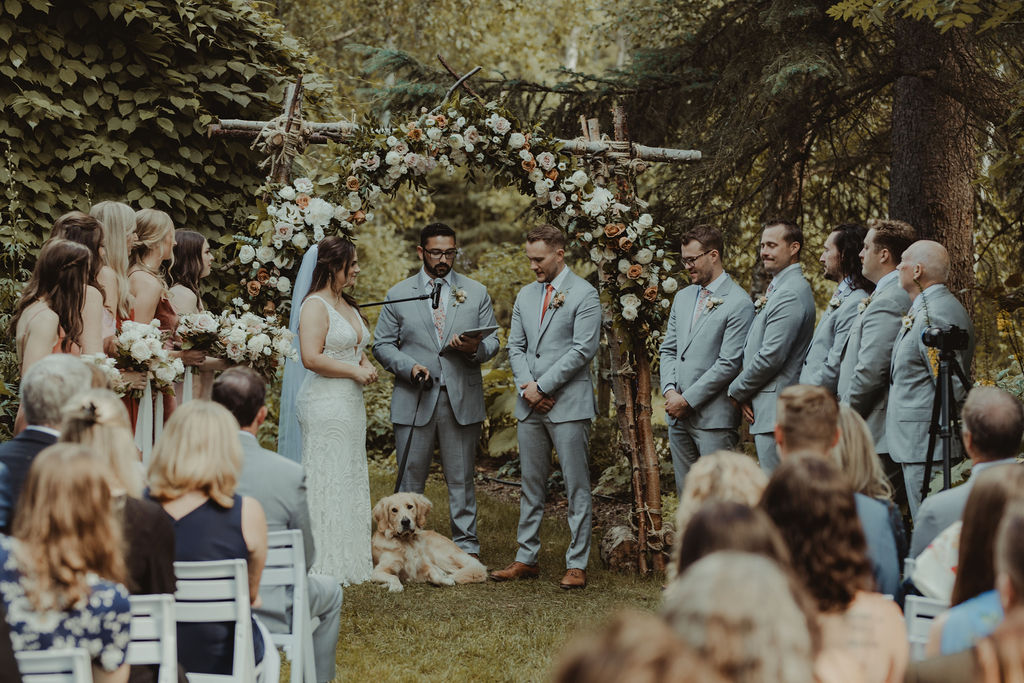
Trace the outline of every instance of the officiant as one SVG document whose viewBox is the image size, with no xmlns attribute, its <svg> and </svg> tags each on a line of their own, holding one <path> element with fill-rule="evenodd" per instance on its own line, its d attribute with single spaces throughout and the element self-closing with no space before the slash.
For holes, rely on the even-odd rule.
<svg viewBox="0 0 1024 683">
<path fill-rule="evenodd" d="M 383 305 L 374 334 L 373 355 L 395 378 L 391 409 L 399 467 L 405 457 L 406 466 L 399 490 L 422 493 L 436 447 L 439 446 L 441 463 L 448 489 L 452 539 L 466 552 L 479 557 L 479 543 L 476 531 L 477 509 L 474 484 L 475 457 L 485 411 L 480 365 L 496 355 L 499 345 L 491 299 L 484 285 L 452 270 L 458 253 L 455 230 L 443 223 L 431 223 L 422 229 L 417 254 L 423 265 L 420 271 L 388 290 L 387 301 L 430 295 L 422 300 Z"/>
</svg>

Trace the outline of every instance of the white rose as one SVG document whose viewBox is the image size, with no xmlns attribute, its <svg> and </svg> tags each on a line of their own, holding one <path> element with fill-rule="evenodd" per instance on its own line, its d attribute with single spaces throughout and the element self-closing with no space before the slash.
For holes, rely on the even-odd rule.
<svg viewBox="0 0 1024 683">
<path fill-rule="evenodd" d="M 162 342 L 159 338 L 153 337 L 149 337 L 143 340 L 148 345 L 151 356 L 159 356 L 164 351 Z"/>
<path fill-rule="evenodd" d="M 264 263 L 272 261 L 275 256 L 275 252 L 273 248 L 269 246 L 261 246 L 255 253 L 257 260 Z"/>
<path fill-rule="evenodd" d="M 623 274 L 627 273 L 631 265 L 630 261 L 626 259 L 620 259 L 617 265 L 618 271 Z"/>
<path fill-rule="evenodd" d="M 460 149 L 464 146 L 465 142 L 463 136 L 460 134 L 456 133 L 449 136 L 449 144 L 451 148 L 456 150 Z"/>
<path fill-rule="evenodd" d="M 279 240 L 286 240 L 290 239 L 294 231 L 294 227 L 292 224 L 285 222 L 279 222 L 275 225 L 274 232 L 275 238 Z"/>
<path fill-rule="evenodd" d="M 634 307 L 624 307 L 622 310 L 622 317 L 626 320 L 631 321 L 636 319 L 638 315 L 638 308 Z"/>
<path fill-rule="evenodd" d="M 635 293 L 628 293 L 620 297 L 620 304 L 625 308 L 629 307 L 633 308 L 637 308 L 642 304 L 640 299 Z"/>
<path fill-rule="evenodd" d="M 308 193 L 312 192 L 314 188 L 312 181 L 308 178 L 303 177 L 295 180 L 293 184 L 295 188 L 298 192 L 304 193 Z"/>
<path fill-rule="evenodd" d="M 651 249 L 645 248 L 637 252 L 635 258 L 636 262 L 642 265 L 646 265 L 650 263 L 653 259 L 654 255 Z"/>
<path fill-rule="evenodd" d="M 305 249 L 308 245 L 308 239 L 304 233 L 300 232 L 294 235 L 291 240 L 292 245 L 299 249 Z"/>
<path fill-rule="evenodd" d="M 662 290 L 667 293 L 672 293 L 676 291 L 678 287 L 678 283 L 674 277 L 668 277 L 663 281 L 662 286 Z"/>
<path fill-rule="evenodd" d="M 314 241 L 318 243 L 324 238 L 324 231 L 322 227 L 318 226 L 314 226 L 313 233 Z"/>
<path fill-rule="evenodd" d="M 645 227 L 649 227 L 653 224 L 653 220 L 650 214 L 642 214 L 637 221 L 641 226 Z"/>
<path fill-rule="evenodd" d="M 291 289 L 291 284 L 289 278 L 282 276 L 278 278 L 277 284 L 277 288 L 281 293 L 287 294 Z"/>
<path fill-rule="evenodd" d="M 144 340 L 139 339 L 132 343 L 129 350 L 131 357 L 135 360 L 141 363 L 147 361 L 152 357 L 152 353 L 149 344 Z"/>
<path fill-rule="evenodd" d="M 403 157 L 404 156 L 393 150 L 387 153 L 385 157 L 385 163 L 390 166 L 394 166 L 400 163 Z"/>
<path fill-rule="evenodd" d="M 398 145 L 398 139 L 394 136 L 392 135 L 387 138 L 386 142 L 389 147 L 394 147 L 397 143 Z"/>
<path fill-rule="evenodd" d="M 293 200 L 296 196 L 296 192 L 294 188 L 290 186 L 286 186 L 281 188 L 278 193 L 281 198 L 287 201 Z"/>
<path fill-rule="evenodd" d="M 663 309 L 667 309 L 670 305 L 670 301 L 667 299 L 661 299 L 660 304 Z"/>
<path fill-rule="evenodd" d="M 590 256 L 592 261 L 599 264 L 603 261 L 602 252 L 598 247 L 593 247 L 590 251 Z"/>
<path fill-rule="evenodd" d="M 440 139 L 443 135 L 443 131 L 439 128 L 433 127 L 428 130 L 426 134 L 427 138 L 432 141 L 436 141 Z"/>
<path fill-rule="evenodd" d="M 548 193 L 548 187 L 546 183 L 542 180 L 535 182 L 534 191 L 536 195 L 540 198 L 545 198 Z"/>
<path fill-rule="evenodd" d="M 586 173 L 581 170 L 576 170 L 569 179 L 575 186 L 581 187 L 585 185 L 588 181 L 588 177 Z"/>
<path fill-rule="evenodd" d="M 555 191 L 550 193 L 549 200 L 553 208 L 558 208 L 562 206 L 565 202 L 566 198 L 565 194 L 559 191 Z"/>
<path fill-rule="evenodd" d="M 248 341 L 247 348 L 251 353 L 262 353 L 265 347 L 271 344 L 271 339 L 265 334 L 261 333 L 254 336 Z"/>
<path fill-rule="evenodd" d="M 508 146 L 512 149 L 521 149 L 525 145 L 526 141 L 525 135 L 517 132 L 513 133 L 509 136 Z"/>
<path fill-rule="evenodd" d="M 334 206 L 329 202 L 320 198 L 312 198 L 306 210 L 305 222 L 312 226 L 317 225 L 324 226 L 328 225 L 334 214 Z"/>
<path fill-rule="evenodd" d="M 656 253 L 656 258 L 661 259 L 664 257 L 664 250 L 662 249 L 658 249 Z"/>
<path fill-rule="evenodd" d="M 503 117 L 497 117 L 491 126 L 494 131 L 500 135 L 503 135 L 511 130 L 511 123 Z"/>
<path fill-rule="evenodd" d="M 556 159 L 552 153 L 544 151 L 536 156 L 536 160 L 539 166 L 545 171 L 549 171 L 554 167 Z"/>
<path fill-rule="evenodd" d="M 231 329 L 227 335 L 227 339 L 230 344 L 241 345 L 245 343 L 247 335 L 244 329 L 236 326 Z"/>
<path fill-rule="evenodd" d="M 238 253 L 239 261 L 243 264 L 250 264 L 256 256 L 256 250 L 250 245 L 246 244 L 241 247 Z"/>
<path fill-rule="evenodd" d="M 581 239 L 585 242 L 591 242 L 593 238 L 590 232 L 585 232 L 581 234 Z"/>
<path fill-rule="evenodd" d="M 532 182 L 536 183 L 543 180 L 544 176 L 542 172 L 536 168 L 528 174 L 528 179 Z"/>
</svg>

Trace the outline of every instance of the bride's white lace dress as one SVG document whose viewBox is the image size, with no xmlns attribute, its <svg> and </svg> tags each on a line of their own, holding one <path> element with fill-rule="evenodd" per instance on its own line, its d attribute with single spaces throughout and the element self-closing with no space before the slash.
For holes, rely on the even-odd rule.
<svg viewBox="0 0 1024 683">
<path fill-rule="evenodd" d="M 310 573 L 333 576 L 346 586 L 369 580 L 372 569 L 371 546 L 371 509 L 365 441 L 366 419 L 362 385 L 353 379 L 324 377 L 309 371 L 296 397 L 296 411 L 302 435 L 303 451 L 302 459 L 307 481 L 307 495 L 317 555 Z M 347 363 L 358 364 L 369 333 L 360 318 L 358 333 L 341 313 L 319 296 L 311 294 L 302 305 L 326 306 L 330 322 L 324 349 L 325 356 Z"/>
</svg>

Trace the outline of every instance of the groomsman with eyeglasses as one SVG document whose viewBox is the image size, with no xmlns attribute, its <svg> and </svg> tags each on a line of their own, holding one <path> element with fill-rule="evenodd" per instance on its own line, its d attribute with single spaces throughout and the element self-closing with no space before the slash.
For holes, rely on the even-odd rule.
<svg viewBox="0 0 1024 683">
<path fill-rule="evenodd" d="M 691 284 L 675 295 L 660 350 L 661 388 L 666 401 L 670 448 L 677 491 L 681 495 L 689 469 L 699 457 L 720 450 L 734 450 L 739 440 L 740 411 L 726 396 L 726 388 L 740 372 L 745 341 L 755 311 L 749 296 L 723 269 L 724 246 L 721 233 L 711 226 L 701 225 L 684 234 L 681 240 L 681 264 L 687 271 Z"/>
<path fill-rule="evenodd" d="M 417 254 L 423 265 L 419 272 L 388 290 L 387 300 L 424 296 L 424 300 L 383 305 L 374 333 L 373 355 L 395 378 L 391 407 L 398 458 L 405 457 L 407 465 L 399 490 L 423 493 L 435 449 L 439 445 L 441 463 L 448 489 L 452 537 L 457 546 L 476 557 L 480 554 L 476 530 L 477 512 L 474 483 L 475 458 L 485 413 L 481 365 L 495 355 L 500 347 L 496 332 L 471 337 L 462 332 L 496 325 L 491 299 L 484 285 L 452 270 L 457 252 L 455 231 L 444 223 L 432 223 L 422 229 Z M 429 296 L 440 286 L 440 297 Z"/>
</svg>

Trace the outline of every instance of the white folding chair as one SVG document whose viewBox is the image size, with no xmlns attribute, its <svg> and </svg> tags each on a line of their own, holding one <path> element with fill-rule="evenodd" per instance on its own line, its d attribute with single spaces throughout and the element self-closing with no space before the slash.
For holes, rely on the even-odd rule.
<svg viewBox="0 0 1024 683">
<path fill-rule="evenodd" d="M 20 652 L 15 653 L 17 663 L 24 683 L 92 683 L 92 671 L 91 662 L 88 652 L 82 648 L 70 648 Z"/>
<path fill-rule="evenodd" d="M 266 588 L 277 587 L 292 588 L 292 616 L 289 633 L 283 634 L 275 633 L 271 635 L 274 645 L 283 649 L 291 664 L 290 683 L 316 683 L 315 667 L 313 653 L 312 632 L 317 622 L 309 616 L 304 546 L 301 530 L 285 530 L 268 533 L 268 555 L 260 583 L 261 592 Z"/>
<path fill-rule="evenodd" d="M 940 600 L 918 596 L 910 595 L 905 598 L 905 604 L 904 608 L 908 639 L 910 644 L 910 657 L 912 661 L 920 661 L 925 659 L 925 648 L 928 641 L 931 625 L 934 618 L 949 608 L 948 604 Z"/>
<path fill-rule="evenodd" d="M 175 596 L 176 623 L 210 623 L 231 622 L 235 624 L 232 674 L 227 675 L 192 673 L 186 674 L 191 683 L 251 683 L 256 680 L 254 661 L 247 567 L 245 560 L 231 560 L 194 562 L 174 562 L 177 585 Z"/>
<path fill-rule="evenodd" d="M 127 651 L 127 660 L 130 665 L 159 665 L 157 683 L 177 683 L 177 647 L 174 596 L 169 594 L 130 595 L 132 619 L 130 629 L 131 639 Z"/>
<path fill-rule="evenodd" d="M 911 579 L 916 565 L 916 559 L 908 557 L 904 560 L 903 569 L 903 580 Z"/>
</svg>

